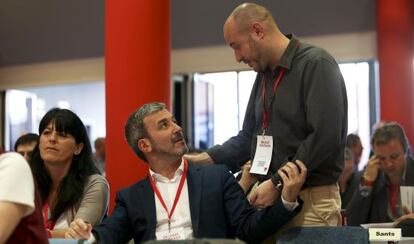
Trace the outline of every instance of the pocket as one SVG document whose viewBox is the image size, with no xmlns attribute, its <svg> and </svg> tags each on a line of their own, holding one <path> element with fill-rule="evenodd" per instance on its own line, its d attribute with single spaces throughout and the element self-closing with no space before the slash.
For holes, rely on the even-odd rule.
<svg viewBox="0 0 414 244">
<path fill-rule="evenodd" d="M 338 190 L 333 187 L 335 186 L 325 186 L 327 187 L 311 189 L 310 194 L 311 207 L 314 214 L 320 218 L 324 222 L 325 222 L 329 225 L 336 225 L 340 223 L 340 196 Z"/>
</svg>

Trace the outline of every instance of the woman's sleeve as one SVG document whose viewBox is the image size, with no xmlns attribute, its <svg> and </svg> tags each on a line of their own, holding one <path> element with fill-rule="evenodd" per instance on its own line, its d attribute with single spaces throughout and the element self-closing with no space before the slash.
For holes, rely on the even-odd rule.
<svg viewBox="0 0 414 244">
<path fill-rule="evenodd" d="M 109 196 L 109 186 L 107 180 L 101 175 L 96 174 L 90 176 L 87 184 L 85 188 L 84 193 L 79 206 L 78 210 L 75 215 L 75 219 L 80 218 L 88 222 L 93 225 L 96 225 L 100 223 L 107 212 L 108 208 Z"/>
</svg>

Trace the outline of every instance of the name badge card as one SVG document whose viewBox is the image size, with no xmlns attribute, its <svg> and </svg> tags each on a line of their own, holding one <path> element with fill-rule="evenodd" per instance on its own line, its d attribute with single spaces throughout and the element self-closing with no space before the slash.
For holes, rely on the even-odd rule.
<svg viewBox="0 0 414 244">
<path fill-rule="evenodd" d="M 263 175 L 267 175 L 269 168 L 272 156 L 273 146 L 273 140 L 272 136 L 268 136 L 258 135 L 257 138 L 257 144 L 255 156 L 250 171 L 250 173 L 258 174 Z"/>
<path fill-rule="evenodd" d="M 168 229 L 163 231 L 156 231 L 156 236 L 157 240 L 183 240 L 185 239 L 184 228 L 182 227 L 179 227 L 175 228 L 171 228 L 169 231 Z"/>
</svg>

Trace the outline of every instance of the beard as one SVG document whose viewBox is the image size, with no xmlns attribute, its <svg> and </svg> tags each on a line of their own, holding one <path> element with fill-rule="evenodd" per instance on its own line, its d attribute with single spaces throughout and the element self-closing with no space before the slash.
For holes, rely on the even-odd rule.
<svg viewBox="0 0 414 244">
<path fill-rule="evenodd" d="M 182 133 L 179 135 L 173 136 L 170 143 L 160 144 L 156 141 L 151 138 L 149 138 L 152 145 L 152 152 L 158 154 L 158 155 L 171 156 L 177 156 L 181 157 L 186 153 L 189 151 L 188 147 L 182 134 Z M 176 146 L 177 140 L 177 139 L 182 139 L 184 144 L 180 147 L 179 148 L 177 144 Z"/>
<path fill-rule="evenodd" d="M 257 64 L 255 68 L 254 66 L 253 69 L 257 72 L 262 72 L 266 70 L 267 69 L 266 65 L 263 65 L 263 58 L 262 51 L 257 41 L 256 41 L 252 38 L 249 35 L 248 39 L 249 47 L 252 54 L 252 58 L 251 56 L 250 60 L 256 63 Z"/>
</svg>

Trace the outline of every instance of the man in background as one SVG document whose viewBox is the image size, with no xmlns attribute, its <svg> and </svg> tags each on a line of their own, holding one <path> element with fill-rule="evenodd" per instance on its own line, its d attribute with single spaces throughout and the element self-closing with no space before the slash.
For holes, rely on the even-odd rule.
<svg viewBox="0 0 414 244">
<path fill-rule="evenodd" d="M 95 153 L 94 154 L 94 159 L 97 167 L 102 174 L 105 175 L 106 169 L 106 165 L 105 160 L 106 156 L 105 149 L 105 138 L 103 137 L 98 137 L 94 142 Z"/>
<path fill-rule="evenodd" d="M 32 153 L 36 145 L 37 145 L 39 136 L 36 134 L 32 133 L 28 133 L 21 136 L 16 140 L 14 148 L 15 152 L 16 152 L 20 154 L 25 158 L 27 162 L 30 162 Z"/>
<path fill-rule="evenodd" d="M 351 149 L 351 150 L 353 154 L 355 167 L 356 167 L 356 170 L 358 170 L 358 165 L 359 165 L 363 150 L 363 148 L 360 137 L 356 134 L 349 134 L 347 137 L 346 142 L 346 146 Z"/>
<path fill-rule="evenodd" d="M 400 186 L 414 186 L 414 161 L 408 153 L 408 142 L 403 128 L 397 123 L 396 122 L 386 123 L 376 129 L 371 139 L 371 143 L 374 154 L 369 160 L 361 178 L 360 177 L 358 190 L 354 192 L 353 196 L 346 210 L 346 214 L 349 225 L 358 225 L 368 223 L 373 223 L 390 222 L 394 221 L 398 222 L 408 217 L 412 217 L 412 209 L 407 209 L 407 206 L 402 206 L 400 190 Z"/>
</svg>

